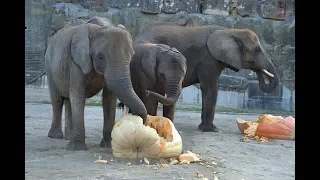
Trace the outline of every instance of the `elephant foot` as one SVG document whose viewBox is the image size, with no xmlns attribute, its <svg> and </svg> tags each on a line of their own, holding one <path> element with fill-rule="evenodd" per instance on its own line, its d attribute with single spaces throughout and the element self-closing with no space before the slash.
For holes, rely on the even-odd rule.
<svg viewBox="0 0 320 180">
<path fill-rule="evenodd" d="M 67 129 L 66 127 L 65 132 L 65 134 L 64 139 L 69 140 L 71 140 L 72 129 Z"/>
<path fill-rule="evenodd" d="M 106 133 L 102 139 L 100 143 L 100 147 L 106 148 L 110 148 L 111 146 L 111 133 Z"/>
<path fill-rule="evenodd" d="M 69 140 L 71 139 L 71 133 L 67 133 L 66 131 L 64 138 L 64 139 Z"/>
<path fill-rule="evenodd" d="M 103 140 L 105 139 L 103 138 L 100 143 L 100 147 L 107 148 L 111 148 L 111 140 L 107 141 Z"/>
<path fill-rule="evenodd" d="M 88 149 L 85 143 L 84 142 L 74 141 L 70 141 L 67 146 L 66 149 L 69 150 L 75 150 L 73 151 L 80 150 L 86 150 Z"/>
<path fill-rule="evenodd" d="M 199 129 L 203 132 L 218 132 L 219 131 L 217 127 L 213 124 L 205 124 L 201 123 L 200 125 L 199 123 L 198 129 Z"/>
<path fill-rule="evenodd" d="M 52 138 L 61 139 L 63 138 L 63 134 L 61 129 L 55 128 L 56 129 L 52 128 L 51 128 L 48 134 L 48 137 Z"/>
</svg>

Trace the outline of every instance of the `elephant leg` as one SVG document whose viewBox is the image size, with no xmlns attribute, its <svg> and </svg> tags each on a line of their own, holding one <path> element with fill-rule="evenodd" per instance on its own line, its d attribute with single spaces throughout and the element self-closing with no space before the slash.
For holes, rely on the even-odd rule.
<svg viewBox="0 0 320 180">
<path fill-rule="evenodd" d="M 103 132 L 103 137 L 100 143 L 100 147 L 110 148 L 111 146 L 111 135 L 112 129 L 115 123 L 115 119 L 116 105 L 117 98 L 114 94 L 113 92 L 106 88 L 104 88 L 103 91 L 103 101 L 102 101 L 104 117 Z"/>
<path fill-rule="evenodd" d="M 81 70 L 76 65 L 72 64 L 70 68 L 70 80 L 69 97 L 71 105 L 71 111 L 72 117 L 71 115 L 72 123 L 72 133 L 70 141 L 65 149 L 70 150 L 86 150 L 88 149 L 85 143 L 85 135 L 84 118 L 85 96 L 85 89 L 86 79 Z"/>
<path fill-rule="evenodd" d="M 198 127 L 198 129 L 202 130 L 204 132 L 218 132 L 218 131 L 217 127 L 213 124 L 213 122 L 215 111 L 216 102 L 218 89 L 216 88 L 209 88 L 208 86 L 202 89 L 201 87 L 202 95 L 202 108 L 201 119 L 201 123 Z"/>
<path fill-rule="evenodd" d="M 173 105 L 169 106 L 163 106 L 163 116 L 169 119 L 173 122 L 174 118 L 175 104 L 176 106 L 175 102 Z"/>
<path fill-rule="evenodd" d="M 72 117 L 71 106 L 70 101 L 69 99 L 65 99 L 64 101 L 65 109 L 65 136 L 64 138 L 68 140 L 72 139 L 71 138 L 72 128 Z"/>
<path fill-rule="evenodd" d="M 63 138 L 61 119 L 62 117 L 62 113 L 63 101 L 61 97 L 60 97 L 57 89 L 56 86 L 55 86 L 51 76 L 49 74 L 47 77 L 48 81 L 48 85 L 50 93 L 51 102 L 52 106 L 53 114 L 51 127 L 48 134 L 48 137 L 53 138 Z"/>
<path fill-rule="evenodd" d="M 200 73 L 199 78 L 200 82 L 200 86 L 202 94 L 202 106 L 201 119 L 201 123 L 198 127 L 198 129 L 202 130 L 204 132 L 218 132 L 218 128 L 213 124 L 214 117 L 217 98 L 218 92 L 218 84 L 219 76 L 221 71 L 217 71 L 219 72 L 215 72 L 206 74 L 204 73 Z M 207 71 L 203 70 L 203 72 L 209 72 L 211 71 Z"/>
</svg>

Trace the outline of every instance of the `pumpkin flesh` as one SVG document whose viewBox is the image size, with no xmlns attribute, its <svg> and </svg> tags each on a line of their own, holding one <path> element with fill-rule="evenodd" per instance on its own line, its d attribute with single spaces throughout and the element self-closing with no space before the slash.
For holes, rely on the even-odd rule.
<svg viewBox="0 0 320 180">
<path fill-rule="evenodd" d="M 182 140 L 180 135 L 174 126 L 170 119 L 160 116 L 154 116 L 148 115 L 146 120 L 145 125 L 150 127 L 156 130 L 160 138 L 160 151 L 161 155 L 158 157 L 173 157 L 178 156 L 181 154 L 182 150 Z"/>
</svg>

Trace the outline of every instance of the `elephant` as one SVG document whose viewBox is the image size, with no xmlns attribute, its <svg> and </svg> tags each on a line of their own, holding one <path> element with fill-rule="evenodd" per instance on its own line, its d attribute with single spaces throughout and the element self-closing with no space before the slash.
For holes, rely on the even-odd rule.
<svg viewBox="0 0 320 180">
<path fill-rule="evenodd" d="M 182 83 L 187 69 L 186 59 L 176 48 L 161 44 L 155 44 L 147 42 L 138 43 L 133 46 L 135 52 L 130 63 L 131 80 L 135 91 L 145 105 L 149 115 L 157 116 L 158 101 L 163 105 L 163 116 L 168 118 L 173 122 L 174 111 L 168 109 L 174 109 L 176 102 L 180 96 L 182 89 Z"/>
<path fill-rule="evenodd" d="M 185 87 L 199 83 L 202 96 L 201 122 L 197 128 L 204 132 L 217 132 L 218 128 L 213 123 L 218 92 L 219 84 L 219 78 L 223 69 L 228 68 L 236 72 L 242 69 L 249 69 L 256 73 L 259 81 L 259 88 L 266 93 L 270 93 L 276 90 L 279 84 L 279 77 L 275 66 L 269 58 L 261 44 L 255 32 L 248 29 L 235 29 L 212 25 L 195 26 L 191 27 L 183 26 L 169 22 L 165 22 L 152 25 L 146 28 L 139 33 L 134 40 L 134 44 L 145 41 L 153 43 L 160 43 L 177 48 L 185 57 L 187 61 L 187 71 L 182 86 Z M 269 81 L 266 84 L 265 80 Z"/>
<path fill-rule="evenodd" d="M 70 140 L 66 147 L 67 150 L 87 150 L 85 139 L 84 112 L 85 100 L 97 94 L 102 90 L 102 95 L 103 117 L 104 121 L 103 126 L 103 137 L 100 144 L 101 147 L 111 147 L 111 133 L 115 120 L 116 102 L 118 97 L 126 106 L 132 110 L 132 114 L 139 116 L 145 121 L 147 116 L 147 111 L 142 101 L 133 90 L 130 74 L 130 62 L 134 53 L 132 42 L 132 38 L 129 32 L 121 25 L 116 26 L 111 24 L 102 27 L 98 25 L 90 23 L 85 23 L 80 25 L 68 26 L 58 31 L 52 38 L 48 45 L 45 55 L 45 69 L 47 77 L 53 113 L 51 127 L 47 137 L 54 138 L 63 138 L 61 120 L 63 103 L 65 106 L 65 138 Z"/>
</svg>

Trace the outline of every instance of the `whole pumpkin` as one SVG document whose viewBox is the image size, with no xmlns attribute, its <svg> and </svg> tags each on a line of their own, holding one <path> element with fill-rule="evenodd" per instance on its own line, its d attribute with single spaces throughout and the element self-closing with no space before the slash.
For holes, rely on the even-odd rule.
<svg viewBox="0 0 320 180">
<path fill-rule="evenodd" d="M 125 158 L 162 158 L 177 157 L 181 154 L 182 150 L 182 140 L 180 135 L 174 126 L 170 119 L 164 117 L 158 116 L 152 116 L 148 115 L 144 125 L 141 117 L 130 114 L 124 114 L 115 124 L 111 134 L 112 140 L 111 142 L 113 154 L 114 157 Z"/>
</svg>

